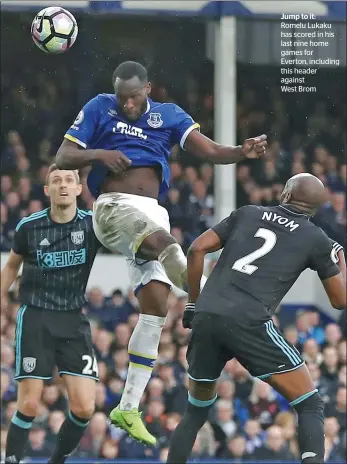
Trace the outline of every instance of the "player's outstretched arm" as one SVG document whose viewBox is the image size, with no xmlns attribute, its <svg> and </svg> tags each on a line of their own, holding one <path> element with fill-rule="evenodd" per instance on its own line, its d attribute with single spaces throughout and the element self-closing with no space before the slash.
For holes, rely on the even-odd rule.
<svg viewBox="0 0 347 464">
<path fill-rule="evenodd" d="M 6 299 L 8 294 L 9 289 L 16 279 L 20 268 L 22 264 L 23 260 L 23 256 L 18 254 L 11 250 L 8 261 L 4 267 L 1 271 L 1 300 Z"/>
<path fill-rule="evenodd" d="M 197 238 L 191 245 L 188 250 L 187 256 L 188 266 L 188 302 L 195 303 L 199 296 L 200 292 L 200 284 L 203 273 L 205 255 L 207 254 L 222 249 L 222 244 L 220 238 L 211 228 Z"/>
<path fill-rule="evenodd" d="M 341 273 L 325 280 L 322 280 L 322 283 L 329 298 L 331 305 L 336 309 L 341 310 L 346 309 L 347 305 L 346 298 L 346 284 L 343 277 L 342 273 Z"/>
<path fill-rule="evenodd" d="M 98 150 L 88 150 L 84 149 L 79 145 L 66 139 L 64 139 L 61 145 L 58 150 L 56 157 L 56 164 L 59 169 L 65 169 L 70 170 L 79 169 L 87 166 L 97 159 L 97 154 Z"/>
<path fill-rule="evenodd" d="M 56 155 L 56 163 L 58 168 L 61 169 L 73 170 L 82 168 L 92 164 L 93 161 L 101 161 L 112 171 L 118 173 L 127 169 L 131 164 L 131 160 L 121 152 L 116 150 L 88 149 L 85 149 L 78 144 L 69 140 L 64 139 Z"/>
<path fill-rule="evenodd" d="M 267 143 L 267 136 L 263 135 L 245 140 L 242 145 L 236 146 L 230 146 L 220 145 L 202 134 L 198 130 L 193 130 L 186 139 L 184 148 L 193 154 L 198 157 L 216 164 L 233 164 L 248 158 L 251 159 L 258 158 L 265 154 Z"/>
</svg>

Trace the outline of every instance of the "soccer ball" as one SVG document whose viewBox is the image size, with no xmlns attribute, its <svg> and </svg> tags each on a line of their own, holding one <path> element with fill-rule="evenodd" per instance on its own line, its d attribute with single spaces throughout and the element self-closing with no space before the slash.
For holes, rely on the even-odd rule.
<svg viewBox="0 0 347 464">
<path fill-rule="evenodd" d="M 65 52 L 73 45 L 76 40 L 78 32 L 77 22 L 72 14 L 63 8 L 59 7 L 49 7 L 40 11 L 33 20 L 31 28 L 31 33 L 34 43 L 42 50 L 47 53 L 57 54 Z"/>
</svg>

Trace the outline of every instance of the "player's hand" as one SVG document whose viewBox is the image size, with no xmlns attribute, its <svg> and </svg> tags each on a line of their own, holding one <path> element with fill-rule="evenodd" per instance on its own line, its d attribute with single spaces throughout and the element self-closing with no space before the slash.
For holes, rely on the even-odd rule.
<svg viewBox="0 0 347 464">
<path fill-rule="evenodd" d="M 267 145 L 267 135 L 263 134 L 263 135 L 253 138 L 247 139 L 243 142 L 242 147 L 242 151 L 245 157 L 250 159 L 254 159 L 262 157 L 265 154 Z"/>
<path fill-rule="evenodd" d="M 185 329 L 191 329 L 192 327 L 192 323 L 195 313 L 195 303 L 187 303 L 183 315 L 182 324 Z"/>
<path fill-rule="evenodd" d="M 116 173 L 123 172 L 131 166 L 132 162 L 125 154 L 118 150 L 98 150 L 97 159 L 101 161 L 112 171 Z"/>
</svg>

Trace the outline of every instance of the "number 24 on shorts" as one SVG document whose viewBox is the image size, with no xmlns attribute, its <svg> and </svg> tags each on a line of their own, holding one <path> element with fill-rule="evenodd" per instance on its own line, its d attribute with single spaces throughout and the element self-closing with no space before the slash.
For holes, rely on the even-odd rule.
<svg viewBox="0 0 347 464">
<path fill-rule="evenodd" d="M 87 375 L 93 375 L 94 372 L 97 377 L 98 377 L 98 367 L 97 363 L 96 358 L 89 355 L 83 355 L 82 358 L 83 361 L 86 361 L 86 365 L 83 370 L 82 373 L 82 374 Z"/>
</svg>

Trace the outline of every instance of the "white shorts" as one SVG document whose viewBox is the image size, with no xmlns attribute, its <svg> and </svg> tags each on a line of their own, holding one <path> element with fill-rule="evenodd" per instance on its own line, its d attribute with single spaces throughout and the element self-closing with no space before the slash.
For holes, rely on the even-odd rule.
<svg viewBox="0 0 347 464">
<path fill-rule="evenodd" d="M 144 239 L 153 233 L 163 229 L 170 233 L 170 226 L 169 217 L 167 211 L 158 204 L 157 200 L 147 197 L 129 194 L 119 193 L 107 193 L 99 196 L 95 202 L 93 208 L 93 224 L 95 233 L 99 241 L 110 251 L 123 254 L 127 259 L 131 284 L 135 292 L 152 280 L 157 280 L 172 286 L 171 282 L 168 278 L 162 265 L 157 261 L 145 261 L 137 259 L 135 261 L 135 256 Z"/>
</svg>

